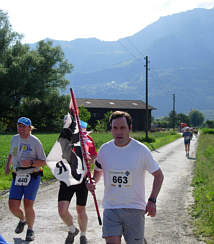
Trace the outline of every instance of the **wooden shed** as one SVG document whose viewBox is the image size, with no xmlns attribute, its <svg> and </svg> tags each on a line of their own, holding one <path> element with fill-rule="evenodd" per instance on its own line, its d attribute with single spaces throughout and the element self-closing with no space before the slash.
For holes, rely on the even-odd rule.
<svg viewBox="0 0 214 244">
<path fill-rule="evenodd" d="M 116 110 L 124 111 L 128 112 L 132 117 L 133 123 L 133 131 L 140 131 L 145 130 L 146 124 L 146 105 L 143 101 L 139 100 L 124 100 L 102 99 L 80 98 L 76 98 L 77 102 L 79 108 L 82 104 L 91 114 L 91 118 L 89 122 L 90 125 L 95 126 L 97 121 L 97 120 L 101 120 L 104 118 L 104 114 L 108 112 L 109 111 L 118 111 Z M 151 111 L 157 108 L 155 108 L 149 105 L 148 106 L 148 111 L 149 123 L 148 128 L 151 128 Z"/>
</svg>

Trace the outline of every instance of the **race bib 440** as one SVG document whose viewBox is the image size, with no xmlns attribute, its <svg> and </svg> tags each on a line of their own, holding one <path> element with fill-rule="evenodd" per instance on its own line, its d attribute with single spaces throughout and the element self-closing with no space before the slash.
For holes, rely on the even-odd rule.
<svg viewBox="0 0 214 244">
<path fill-rule="evenodd" d="M 24 185 L 22 186 L 27 186 L 29 183 L 31 179 L 31 175 L 29 174 L 25 174 L 21 175 L 16 175 L 15 184 L 16 186 L 20 186 Z"/>
<path fill-rule="evenodd" d="M 111 186 L 118 187 L 128 187 L 132 186 L 132 172 L 127 170 L 110 170 L 109 172 L 110 182 Z"/>
</svg>

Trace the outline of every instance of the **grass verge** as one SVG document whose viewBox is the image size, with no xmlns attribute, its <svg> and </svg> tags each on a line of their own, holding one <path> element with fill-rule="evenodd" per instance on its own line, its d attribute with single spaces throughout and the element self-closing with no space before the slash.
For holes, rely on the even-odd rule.
<svg viewBox="0 0 214 244">
<path fill-rule="evenodd" d="M 196 163 L 194 171 L 194 176 L 192 181 L 192 185 L 194 188 L 193 192 L 195 201 L 192 212 L 192 216 L 194 217 L 195 229 L 195 233 L 198 237 L 202 236 L 205 240 L 207 244 L 214 244 L 214 130 L 209 130 L 205 129 L 201 130 L 201 134 L 199 138 L 197 153 L 196 158 Z"/>
</svg>

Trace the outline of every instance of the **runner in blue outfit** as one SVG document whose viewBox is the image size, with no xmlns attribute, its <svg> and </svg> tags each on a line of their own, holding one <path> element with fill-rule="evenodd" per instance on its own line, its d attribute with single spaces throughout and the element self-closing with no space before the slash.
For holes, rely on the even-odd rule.
<svg viewBox="0 0 214 244">
<path fill-rule="evenodd" d="M 16 234 L 22 233 L 26 224 L 28 227 L 26 235 L 26 241 L 33 241 L 35 237 L 34 233 L 33 228 L 35 217 L 35 213 L 33 207 L 37 192 L 39 188 L 42 171 L 42 167 L 46 162 L 46 157 L 41 143 L 38 138 L 30 134 L 33 128 L 30 118 L 22 117 L 17 120 L 17 128 L 18 134 L 13 136 L 11 140 L 10 153 L 9 151 L 8 159 L 5 170 L 5 174 L 8 175 L 9 174 L 11 165 L 13 165 L 13 179 L 11 185 L 9 197 L 9 208 L 13 215 L 19 219 L 19 222 L 15 230 Z M 24 195 L 24 210 L 21 209 L 21 200 Z"/>
<path fill-rule="evenodd" d="M 186 127 L 184 132 L 183 133 L 184 141 L 186 156 L 189 157 L 190 146 L 190 142 L 192 138 L 192 134 L 189 127 Z"/>
</svg>

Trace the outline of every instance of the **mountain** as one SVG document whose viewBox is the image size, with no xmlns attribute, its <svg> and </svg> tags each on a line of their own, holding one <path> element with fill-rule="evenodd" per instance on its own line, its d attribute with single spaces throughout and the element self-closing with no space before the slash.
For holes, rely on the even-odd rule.
<svg viewBox="0 0 214 244">
<path fill-rule="evenodd" d="M 163 17 L 134 35 L 111 42 L 101 41 L 95 38 L 83 39 L 78 39 L 71 41 L 66 41 L 52 40 L 54 45 L 60 46 L 64 52 L 68 61 L 74 65 L 74 71 L 66 77 L 70 80 L 70 85 L 75 91 L 76 97 L 83 98 L 89 98 L 140 99 L 145 101 L 145 56 L 148 56 L 150 62 L 149 67 L 148 81 L 149 85 L 149 104 L 157 108 L 157 110 L 153 111 L 153 116 L 158 117 L 168 115 L 172 109 L 173 103 L 172 94 L 175 94 L 176 99 L 175 106 L 177 113 L 187 113 L 192 109 L 197 109 L 205 113 L 205 117 L 209 119 L 214 119 L 209 117 L 214 115 L 214 81 L 214 71 L 213 67 L 214 61 L 214 32 L 212 31 L 214 24 L 214 8 L 209 10 L 205 9 L 196 9 Z"/>
</svg>

